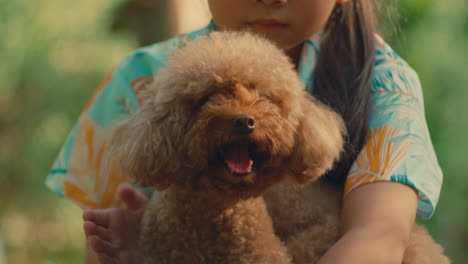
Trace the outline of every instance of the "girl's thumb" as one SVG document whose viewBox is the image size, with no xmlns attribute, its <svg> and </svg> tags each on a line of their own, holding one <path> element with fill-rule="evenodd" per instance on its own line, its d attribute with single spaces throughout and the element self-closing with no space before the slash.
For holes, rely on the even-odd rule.
<svg viewBox="0 0 468 264">
<path fill-rule="evenodd" d="M 128 210 L 136 210 L 141 209 L 145 207 L 147 202 L 148 202 L 148 198 L 141 192 L 128 183 L 123 183 L 118 187 L 118 191 L 120 199 L 122 200 Z"/>
</svg>

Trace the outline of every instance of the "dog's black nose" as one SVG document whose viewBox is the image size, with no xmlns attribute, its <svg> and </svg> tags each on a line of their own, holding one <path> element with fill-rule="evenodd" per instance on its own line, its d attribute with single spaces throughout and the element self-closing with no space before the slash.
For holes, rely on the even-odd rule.
<svg viewBox="0 0 468 264">
<path fill-rule="evenodd" d="M 234 117 L 233 122 L 233 126 L 236 131 L 241 134 L 248 134 L 252 132 L 254 130 L 255 126 L 255 120 L 252 116 L 243 114 L 242 115 L 238 115 Z"/>
</svg>

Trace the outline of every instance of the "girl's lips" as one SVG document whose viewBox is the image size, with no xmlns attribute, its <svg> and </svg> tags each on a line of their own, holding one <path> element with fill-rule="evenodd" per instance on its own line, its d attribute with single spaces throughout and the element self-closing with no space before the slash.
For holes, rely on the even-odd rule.
<svg viewBox="0 0 468 264">
<path fill-rule="evenodd" d="M 258 19 L 252 21 L 248 23 L 251 27 L 255 29 L 255 31 L 262 32 L 268 32 L 283 28 L 283 27 L 287 26 L 287 24 L 277 20 L 273 19 Z"/>
</svg>

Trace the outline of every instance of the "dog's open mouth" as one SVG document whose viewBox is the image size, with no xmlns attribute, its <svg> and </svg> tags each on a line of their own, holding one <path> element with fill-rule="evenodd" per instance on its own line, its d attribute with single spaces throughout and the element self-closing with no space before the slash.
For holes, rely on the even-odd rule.
<svg viewBox="0 0 468 264">
<path fill-rule="evenodd" d="M 254 164 L 253 160 L 250 155 L 249 150 L 249 143 L 232 143 L 226 145 L 223 147 L 224 157 L 224 162 L 228 170 L 235 176 L 243 176 L 249 174 L 252 170 L 253 164 Z"/>
<path fill-rule="evenodd" d="M 222 146 L 220 152 L 220 158 L 224 163 L 225 166 L 233 176 L 237 176 L 240 177 L 245 176 L 251 173 L 255 163 L 258 161 L 257 156 L 255 150 L 255 144 L 248 142 L 231 142 L 233 143 L 228 143 Z"/>
</svg>

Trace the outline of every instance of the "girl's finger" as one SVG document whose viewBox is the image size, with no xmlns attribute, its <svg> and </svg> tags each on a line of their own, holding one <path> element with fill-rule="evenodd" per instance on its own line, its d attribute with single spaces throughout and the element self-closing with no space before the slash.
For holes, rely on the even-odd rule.
<svg viewBox="0 0 468 264">
<path fill-rule="evenodd" d="M 115 258 L 117 254 L 118 249 L 112 244 L 98 237 L 93 235 L 88 238 L 88 243 L 93 250 L 97 253 L 103 255 L 105 255 L 110 258 Z"/>
<path fill-rule="evenodd" d="M 91 209 L 89 210 L 85 210 L 83 214 L 83 218 L 85 221 L 89 221 L 95 223 L 93 224 L 99 225 L 103 227 L 108 227 L 110 222 L 112 209 L 97 209 L 95 210 Z"/>
<path fill-rule="evenodd" d="M 97 236 L 103 240 L 108 242 L 112 242 L 112 239 L 110 230 L 101 226 L 97 225 L 92 222 L 86 220 L 83 226 L 86 236 L 89 237 L 94 235 Z"/>
<path fill-rule="evenodd" d="M 119 186 L 118 192 L 121 199 L 129 210 L 136 210 L 140 209 L 144 207 L 148 201 L 148 198 L 141 192 L 137 190 L 132 186 L 128 183 L 124 183 Z"/>
</svg>

